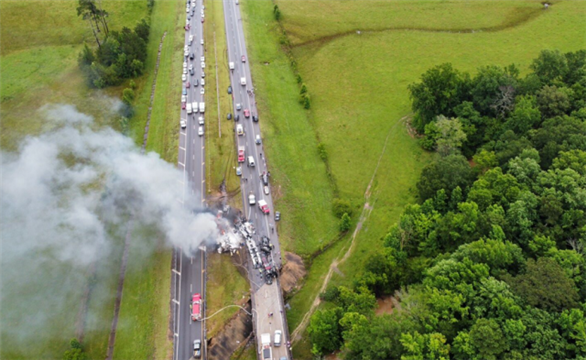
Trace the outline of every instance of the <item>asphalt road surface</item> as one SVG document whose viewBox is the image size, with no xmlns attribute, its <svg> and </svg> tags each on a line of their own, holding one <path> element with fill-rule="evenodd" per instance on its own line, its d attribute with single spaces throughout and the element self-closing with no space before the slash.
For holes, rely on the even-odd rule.
<svg viewBox="0 0 586 360">
<path fill-rule="evenodd" d="M 241 190 L 245 215 L 249 221 L 253 223 L 256 229 L 255 239 L 258 243 L 260 236 L 268 236 L 274 246 L 272 253 L 273 260 L 277 268 L 281 268 L 281 254 L 274 216 L 275 210 L 273 204 L 269 184 L 269 195 L 265 194 L 261 175 L 269 170 L 262 144 L 256 144 L 255 140 L 257 136 L 261 134 L 259 125 L 264 119 L 254 122 L 251 117 L 258 115 L 256 106 L 243 29 L 239 6 L 236 0 L 223 0 L 229 62 L 234 62 L 234 69 L 230 71 L 233 102 L 233 115 L 239 115 L 239 122 L 234 121 L 234 129 L 239 124 L 243 125 L 244 135 L 235 135 L 238 147 L 244 146 L 246 162 L 239 164 L 242 168 L 241 185 Z M 286 345 L 288 338 L 286 318 L 283 307 L 282 295 L 278 281 L 274 281 L 271 285 L 266 285 L 258 270 L 253 269 L 249 260 L 248 272 L 251 283 L 253 320 L 258 342 L 257 349 L 259 354 L 261 347 L 259 334 L 270 333 L 273 342 L 275 330 L 281 330 L 283 333 L 282 346 L 272 346 L 272 359 L 291 358 Z M 248 198 L 250 194 L 255 194 L 257 204 L 260 199 L 266 200 L 270 210 L 270 214 L 264 214 L 257 205 L 249 205 Z M 249 156 L 253 157 L 255 165 L 251 167 L 248 163 Z M 244 114 L 245 109 L 250 111 L 250 117 L 246 118 Z M 245 78 L 245 85 L 241 85 L 241 78 Z M 237 104 L 241 106 L 242 110 L 237 110 Z M 225 120 L 227 114 L 221 114 Z"/>
<path fill-rule="evenodd" d="M 192 321 L 190 307 L 193 294 L 198 293 L 203 297 L 202 312 L 202 318 L 205 317 L 205 251 L 204 247 L 193 250 L 190 254 L 188 249 L 176 249 L 174 253 L 172 278 L 173 284 L 173 298 L 172 307 L 174 323 L 174 360 L 188 360 L 194 355 L 193 342 L 197 339 L 202 340 L 202 358 L 205 358 L 205 322 Z M 185 120 L 188 125 L 180 130 L 179 141 L 178 168 L 183 171 L 183 179 L 180 185 L 184 190 L 184 197 L 194 195 L 203 202 L 205 191 L 205 136 L 198 135 L 199 124 L 198 117 L 203 116 L 205 122 L 205 114 L 199 113 L 187 114 L 186 110 L 181 110 L 181 119 Z M 203 37 L 203 25 L 202 18 L 203 4 L 202 0 L 188 2 L 192 11 L 184 13 L 190 25 L 190 29 L 185 31 L 185 44 L 195 56 L 193 60 L 181 55 L 188 65 L 193 65 L 194 74 L 186 73 L 187 80 L 182 83 L 183 88 L 187 90 L 187 102 L 205 102 L 205 94 L 200 93 L 202 86 L 201 82 L 204 77 L 200 58 L 205 55 L 205 48 L 201 41 Z M 180 108 L 181 102 L 178 97 L 176 104 Z M 189 36 L 194 36 L 190 45 Z M 190 82 L 190 87 L 185 88 L 187 82 Z M 194 87 L 196 79 L 199 85 Z M 179 118 L 172 121 L 180 121 Z"/>
</svg>

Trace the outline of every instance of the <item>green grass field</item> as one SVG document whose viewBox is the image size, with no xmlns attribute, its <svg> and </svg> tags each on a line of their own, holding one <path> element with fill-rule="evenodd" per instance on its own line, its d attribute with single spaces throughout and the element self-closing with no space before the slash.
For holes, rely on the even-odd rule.
<svg viewBox="0 0 586 360">
<path fill-rule="evenodd" d="M 361 31 L 383 31 L 397 29 L 406 29 L 436 31 L 463 31 L 474 30 L 490 31 L 514 26 L 521 22 L 529 21 L 540 14 L 541 8 L 535 0 L 507 1 L 482 0 L 476 1 L 455 1 L 445 2 L 434 0 L 405 1 L 401 0 L 372 0 L 367 3 L 356 1 L 313 0 L 303 1 L 280 0 L 276 2 L 284 15 L 283 24 L 293 45 L 305 44 L 314 41 L 328 40 L 339 35 Z"/>
<path fill-rule="evenodd" d="M 281 127 L 295 119 L 296 130 L 305 132 L 307 137 L 319 138 L 328 152 L 330 165 L 341 197 L 361 208 L 365 200 L 365 191 L 372 177 L 387 137 L 388 144 L 373 182 L 369 204 L 373 209 L 357 238 L 353 253 L 332 278 L 334 284 L 350 283 L 361 271 L 367 258 L 380 247 L 380 238 L 397 219 L 403 207 L 414 200 L 412 190 L 422 168 L 432 156 L 421 150 L 414 139 L 408 135 L 404 119 L 411 113 L 407 85 L 416 81 L 431 66 L 450 61 L 456 68 L 474 73 L 477 67 L 490 64 L 505 65 L 515 63 L 524 72 L 539 51 L 546 48 L 572 52 L 583 47 L 586 30 L 586 2 L 557 2 L 546 12 L 538 1 L 370 1 L 366 7 L 363 2 L 343 1 L 304 1 L 278 0 L 283 17 L 281 23 L 294 47 L 292 51 L 300 72 L 312 98 L 312 108 L 308 113 L 280 110 L 287 106 L 297 108 L 297 87 L 285 59 L 277 44 L 279 33 L 272 12 L 273 3 L 269 1 L 248 1 L 244 3 L 248 44 L 252 51 L 253 74 L 258 96 L 269 110 L 269 135 L 272 127 Z M 332 260 L 347 248 L 348 240 L 344 241 L 314 260 L 303 289 L 291 299 L 292 309 L 288 314 L 290 329 L 295 327 L 309 307 Z M 284 198 L 277 203 L 285 209 L 281 232 L 287 248 L 294 251 L 308 247 L 307 238 L 296 236 L 297 227 L 312 228 L 323 225 L 317 217 L 300 219 L 297 210 L 288 206 L 288 199 Z M 279 137 L 278 146 L 272 146 L 267 152 L 273 165 L 281 172 L 276 180 L 279 184 L 286 178 L 308 176 L 307 169 L 295 160 L 283 167 L 281 160 L 289 154 L 288 147 L 299 139 L 283 140 Z M 287 183 L 293 192 L 307 190 L 307 183 L 294 181 Z M 303 211 L 319 214 L 311 202 L 305 202 Z M 310 353 L 306 343 L 295 351 L 302 357 Z M 311 173 L 312 183 L 326 187 L 327 181 L 321 180 Z M 274 71 L 274 58 L 282 61 L 281 72 Z M 304 155 L 315 151 L 315 145 L 304 151 Z M 352 216 L 357 220 L 358 210 Z"/>
<path fill-rule="evenodd" d="M 51 126 L 39 118 L 39 108 L 48 103 L 66 103 L 75 105 L 82 111 L 95 117 L 97 122 L 102 125 L 119 126 L 111 120 L 115 101 L 120 98 L 123 86 L 99 90 L 88 89 L 77 66 L 77 56 L 85 41 L 92 45 L 94 41 L 87 23 L 76 16 L 76 1 L 21 1 L 3 0 L 0 4 L 0 35 L 2 42 L 0 57 L 2 68 L 0 87 L 1 109 L 0 138 L 1 148 L 14 151 L 18 143 L 24 136 L 39 134 Z M 141 0 L 122 1 L 104 0 L 102 6 L 110 12 L 109 21 L 110 29 L 119 29 L 123 26 L 133 27 L 139 20 L 147 15 L 146 2 Z"/>
</svg>

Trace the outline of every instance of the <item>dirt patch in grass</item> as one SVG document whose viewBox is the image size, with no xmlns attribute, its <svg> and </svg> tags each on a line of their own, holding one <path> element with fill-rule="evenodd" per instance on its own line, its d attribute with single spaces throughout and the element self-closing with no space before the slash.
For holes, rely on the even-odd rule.
<svg viewBox="0 0 586 360">
<path fill-rule="evenodd" d="M 299 289 L 300 281 L 306 276 L 306 271 L 305 266 L 302 259 L 299 255 L 289 252 L 285 252 L 286 261 L 281 273 L 280 280 L 281 288 L 285 294 L 289 294 Z"/>
<path fill-rule="evenodd" d="M 224 327 L 219 334 L 210 339 L 208 346 L 208 350 L 207 355 L 210 360 L 220 360 L 229 359 L 232 354 L 241 346 L 246 343 L 252 332 L 252 318 L 245 312 L 240 309 Z M 245 304 L 246 311 L 250 312 L 251 308 L 250 301 Z"/>
</svg>

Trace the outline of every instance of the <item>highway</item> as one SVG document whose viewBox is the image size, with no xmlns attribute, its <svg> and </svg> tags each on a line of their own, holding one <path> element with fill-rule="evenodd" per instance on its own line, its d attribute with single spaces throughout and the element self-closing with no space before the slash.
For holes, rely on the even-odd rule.
<svg viewBox="0 0 586 360">
<path fill-rule="evenodd" d="M 174 360 L 189 360 L 194 354 L 193 342 L 197 339 L 202 340 L 202 358 L 205 358 L 205 322 L 193 321 L 191 317 L 191 302 L 193 294 L 198 293 L 205 297 L 205 274 L 206 262 L 205 247 L 194 249 L 175 249 L 173 259 L 172 284 L 172 308 L 174 339 Z M 200 116 L 206 117 L 201 113 L 187 114 L 186 110 L 182 108 L 180 117 L 186 121 L 186 127 L 180 129 L 179 138 L 178 169 L 183 170 L 183 179 L 180 185 L 184 190 L 184 197 L 180 201 L 195 197 L 205 207 L 205 137 L 198 134 Z M 204 56 L 205 48 L 202 43 L 203 35 L 203 25 L 202 18 L 203 4 L 201 0 L 188 3 L 192 11 L 184 13 L 185 17 L 190 16 L 190 20 L 185 19 L 190 25 L 190 29 L 185 31 L 185 45 L 189 48 L 188 52 L 195 54 L 194 59 L 181 55 L 188 65 L 193 65 L 193 75 L 188 71 L 186 75 L 187 80 L 182 82 L 183 89 L 187 90 L 187 102 L 191 103 L 195 102 L 200 103 L 205 102 L 205 94 L 201 94 L 203 74 L 204 70 L 201 64 L 201 56 Z M 205 299 L 204 297 L 201 313 L 203 319 L 205 316 Z M 181 106 L 181 99 L 177 99 L 177 107 Z M 185 88 L 188 81 L 191 87 Z M 190 45 L 190 36 L 194 37 Z M 200 84 L 195 86 L 195 80 Z M 194 206 L 186 203 L 185 206 Z M 172 121 L 180 121 L 179 118 Z"/>
<path fill-rule="evenodd" d="M 239 121 L 234 123 L 234 127 L 241 123 L 245 134 L 239 135 L 235 132 L 237 147 L 245 147 L 245 162 L 237 165 L 242 167 L 241 184 L 241 190 L 244 214 L 249 221 L 253 223 L 256 229 L 255 239 L 258 243 L 261 236 L 268 236 L 274 246 L 271 255 L 277 268 L 282 267 L 281 253 L 274 215 L 275 211 L 269 186 L 269 195 L 265 194 L 261 175 L 269 172 L 266 156 L 263 149 L 263 144 L 257 144 L 255 140 L 261 133 L 259 124 L 264 120 L 260 117 L 258 122 L 253 121 L 253 116 L 258 116 L 247 53 L 242 22 L 238 0 L 223 0 L 228 52 L 228 61 L 234 63 L 234 69 L 230 71 L 230 81 L 232 89 L 233 105 L 232 113 L 234 121 L 239 116 Z M 257 354 L 261 353 L 260 335 L 269 332 L 273 343 L 275 330 L 283 331 L 282 346 L 272 346 L 272 358 L 277 360 L 286 359 L 291 359 L 290 353 L 287 348 L 288 335 L 285 311 L 283 307 L 282 292 L 277 278 L 271 285 L 266 284 L 258 269 L 253 269 L 251 260 L 248 264 L 249 279 L 251 283 L 251 289 L 253 321 L 257 342 Z M 264 214 L 257 205 L 249 205 L 249 194 L 255 195 L 257 204 L 261 199 L 266 201 L 270 210 L 270 214 Z M 251 166 L 248 162 L 251 155 L 256 165 Z M 246 118 L 244 114 L 245 110 L 250 111 L 250 117 Z M 245 78 L 245 85 L 241 84 L 241 78 Z M 237 104 L 241 105 L 242 110 L 237 110 Z"/>
</svg>

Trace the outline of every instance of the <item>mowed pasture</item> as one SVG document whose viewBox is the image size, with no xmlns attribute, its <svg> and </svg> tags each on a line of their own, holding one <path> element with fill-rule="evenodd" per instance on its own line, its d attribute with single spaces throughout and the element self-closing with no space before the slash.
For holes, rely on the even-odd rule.
<svg viewBox="0 0 586 360">
<path fill-rule="evenodd" d="M 332 279 L 333 283 L 350 283 L 361 271 L 367 258 L 381 247 L 380 239 L 397 219 L 403 207 L 414 200 L 413 189 L 422 168 L 434 155 L 420 150 L 415 138 L 409 135 L 407 124 L 411 111 L 407 85 L 417 81 L 426 70 L 441 63 L 450 62 L 458 69 L 474 73 L 478 67 L 491 64 L 504 65 L 515 64 L 525 73 L 531 61 L 542 49 L 558 49 L 563 52 L 584 48 L 586 28 L 586 2 L 556 2 L 546 11 L 538 1 L 370 1 L 364 2 L 342 1 L 306 1 L 278 0 L 282 16 L 281 25 L 288 36 L 297 66 L 312 99 L 311 111 L 298 110 L 297 97 L 298 89 L 286 62 L 278 73 L 273 63 L 275 59 L 286 61 L 286 55 L 277 56 L 267 49 L 278 48 L 280 29 L 274 20 L 271 1 L 251 1 L 243 3 L 246 15 L 247 33 L 253 57 L 253 77 L 259 96 L 269 109 L 269 136 L 273 127 L 278 128 L 294 122 L 298 132 L 304 133 L 307 138 L 318 138 L 325 145 L 334 180 L 341 198 L 353 203 L 355 224 L 365 201 L 365 193 L 370 182 L 368 202 L 371 214 L 362 225 L 352 255 L 345 263 L 340 264 Z M 319 256 L 315 261 L 306 281 L 307 288 L 291 299 L 290 328 L 294 330 L 311 303 L 308 297 L 315 296 L 328 269 Z M 308 217 L 286 226 L 287 249 L 303 248 L 308 240 L 295 234 L 299 226 L 311 229 L 323 225 L 317 217 Z M 305 166 L 293 163 L 281 168 L 278 181 L 289 178 L 309 177 L 315 185 L 326 187 L 319 174 L 307 173 Z M 279 167 L 290 146 L 295 146 L 299 139 L 281 135 L 279 144 L 268 148 L 269 162 Z M 284 215 L 296 217 L 298 212 L 315 210 L 309 201 L 302 210 L 287 206 L 287 198 L 277 203 L 292 212 Z M 307 183 L 287 182 L 287 189 L 292 193 L 307 190 Z M 294 110 L 281 114 L 280 109 L 287 107 Z M 311 155 L 314 150 L 310 147 L 303 150 Z M 300 358 L 310 355 L 301 349 Z M 322 257 L 333 258 L 327 251 Z M 266 86 L 270 81 L 276 84 L 272 87 Z M 349 246 L 346 236 L 344 248 Z M 324 205 L 320 210 L 329 211 Z"/>
<path fill-rule="evenodd" d="M 316 0 L 299 1 L 293 0 L 279 0 L 277 2 L 284 16 L 283 21 L 289 39 L 293 45 L 305 44 L 314 41 L 319 41 L 358 31 L 420 30 L 429 31 L 495 31 L 508 28 L 533 19 L 541 13 L 542 8 L 537 1 L 508 1 L 485 0 L 477 1 L 449 1 L 425 0 L 421 1 L 391 0 L 348 1 Z"/>
</svg>

